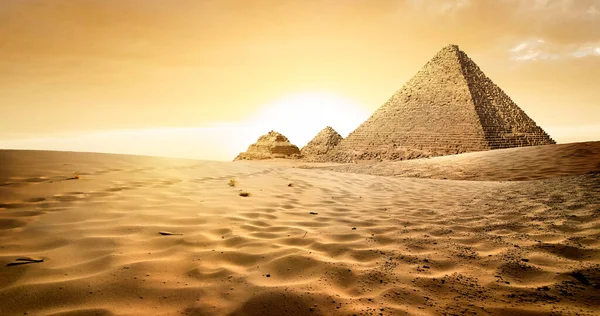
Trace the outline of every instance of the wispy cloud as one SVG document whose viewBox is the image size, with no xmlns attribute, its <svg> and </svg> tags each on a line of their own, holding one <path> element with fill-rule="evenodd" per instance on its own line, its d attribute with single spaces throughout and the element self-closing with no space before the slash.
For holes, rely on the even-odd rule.
<svg viewBox="0 0 600 316">
<path fill-rule="evenodd" d="M 471 0 L 448 0 L 442 1 L 420 0 L 411 0 L 410 3 L 413 8 L 425 11 L 436 14 L 446 14 L 455 12 L 468 7 L 472 4 Z"/>
<path fill-rule="evenodd" d="M 598 17 L 596 16 L 600 15 L 600 10 L 597 9 L 596 6 L 590 6 L 586 12 L 586 14 L 592 17 Z"/>
<path fill-rule="evenodd" d="M 568 58 L 578 58 L 590 56 L 600 56 L 600 42 L 563 45 L 552 43 L 540 38 L 530 38 L 516 45 L 509 50 L 511 57 L 511 59 L 519 61 L 553 60 Z"/>
<path fill-rule="evenodd" d="M 600 42 L 593 44 L 585 44 L 577 48 L 577 50 L 571 53 L 571 56 L 579 58 L 589 56 L 600 56 Z"/>
<path fill-rule="evenodd" d="M 549 46 L 545 40 L 537 38 L 533 38 L 520 43 L 514 47 L 510 49 L 512 59 L 521 61 L 536 60 L 551 59 L 555 59 L 560 58 L 558 54 L 552 52 Z"/>
<path fill-rule="evenodd" d="M 469 0 L 456 0 L 452 1 L 448 1 L 440 5 L 439 10 L 441 12 L 450 12 L 458 10 L 465 8 L 471 4 Z"/>
<path fill-rule="evenodd" d="M 523 11 L 533 11 L 541 13 L 545 13 L 554 16 L 576 15 L 580 16 L 596 7 L 595 6 L 596 0 L 537 0 L 533 1 L 529 0 L 500 0 L 506 2 L 510 2 L 517 5 L 518 8 Z"/>
</svg>

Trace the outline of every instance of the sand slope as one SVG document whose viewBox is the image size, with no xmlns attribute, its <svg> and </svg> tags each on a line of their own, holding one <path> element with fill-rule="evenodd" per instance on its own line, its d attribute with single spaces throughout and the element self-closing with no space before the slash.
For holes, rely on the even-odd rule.
<svg viewBox="0 0 600 316">
<path fill-rule="evenodd" d="M 438 315 L 442 314 L 515 315 L 575 314 L 590 315 L 600 313 L 600 175 L 596 173 L 517 182 L 444 180 L 386 177 L 319 170 L 306 170 L 264 162 L 216 162 L 99 154 L 25 151 L 0 151 L 0 315 Z M 31 257 L 44 262 L 9 265 L 21 257 Z M 251 192 L 251 197 L 239 197 L 239 189 Z M 229 178 L 237 179 L 237 187 L 228 186 Z M 81 178 L 67 180 L 78 169 Z M 162 230 L 183 235 L 159 235 Z"/>
<path fill-rule="evenodd" d="M 581 174 L 600 171 L 600 142 L 583 142 L 575 143 L 529 147 L 522 147 L 461 154 L 430 158 L 401 161 L 389 161 L 371 164 L 331 164 L 327 165 L 311 164 L 296 164 L 301 168 L 317 168 L 343 172 L 361 173 L 374 175 L 461 180 L 528 180 L 552 178 L 557 176 Z"/>
</svg>

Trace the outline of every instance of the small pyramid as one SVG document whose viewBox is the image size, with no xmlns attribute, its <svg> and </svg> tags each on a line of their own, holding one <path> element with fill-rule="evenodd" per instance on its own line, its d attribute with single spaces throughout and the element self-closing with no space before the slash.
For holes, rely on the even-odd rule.
<svg viewBox="0 0 600 316">
<path fill-rule="evenodd" d="M 338 145 L 341 140 L 343 139 L 341 135 L 335 131 L 332 127 L 328 126 L 322 130 L 305 146 L 301 150 L 302 155 L 306 158 L 325 155 L 331 150 Z"/>
<path fill-rule="evenodd" d="M 468 56 L 455 45 L 448 45 L 436 54 L 426 65 L 367 120 L 363 123 L 328 154 L 327 161 L 348 162 L 359 160 L 397 160 L 446 155 L 503 148 L 552 144 L 556 143 L 498 87 L 490 80 Z"/>
<path fill-rule="evenodd" d="M 256 143 L 249 146 L 246 152 L 241 153 L 233 160 L 257 160 L 279 158 L 300 158 L 300 151 L 297 146 L 294 145 L 289 142 L 288 138 L 278 132 L 270 131 L 270 132 L 259 137 Z"/>
</svg>

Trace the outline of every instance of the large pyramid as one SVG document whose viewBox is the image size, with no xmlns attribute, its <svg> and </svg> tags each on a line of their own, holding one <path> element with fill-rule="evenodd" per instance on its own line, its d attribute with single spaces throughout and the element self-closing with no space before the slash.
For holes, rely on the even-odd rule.
<svg viewBox="0 0 600 316">
<path fill-rule="evenodd" d="M 234 160 L 257 160 L 279 158 L 291 158 L 296 159 L 301 157 L 298 147 L 290 143 L 287 137 L 275 131 L 270 131 L 270 132 L 259 137 L 256 143 L 250 145 L 246 151 L 239 154 Z"/>
<path fill-rule="evenodd" d="M 498 87 L 490 80 L 468 56 L 455 45 L 449 45 L 434 56 L 402 89 L 397 92 L 366 121 L 341 142 L 327 157 L 329 161 L 348 162 L 359 160 L 395 160 L 444 155 L 503 148 L 552 144 L 556 143 Z"/>
<path fill-rule="evenodd" d="M 323 160 L 324 156 L 328 153 L 339 144 L 339 142 L 343 139 L 341 135 L 335 131 L 332 127 L 328 126 L 322 130 L 306 145 L 301 149 L 301 153 L 306 160 L 314 161 L 318 161 Z"/>
</svg>

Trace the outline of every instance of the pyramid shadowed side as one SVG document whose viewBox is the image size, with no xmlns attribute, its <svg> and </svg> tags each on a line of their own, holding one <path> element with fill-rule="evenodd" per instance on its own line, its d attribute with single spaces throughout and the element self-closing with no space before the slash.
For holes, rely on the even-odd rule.
<svg viewBox="0 0 600 316">
<path fill-rule="evenodd" d="M 487 142 L 466 81 L 463 75 L 458 56 L 458 47 L 450 44 L 439 52 L 411 79 L 368 119 L 339 144 L 327 158 L 332 161 L 347 162 L 358 160 L 395 160 L 434 156 L 490 149 Z"/>
<path fill-rule="evenodd" d="M 426 65 L 370 117 L 337 146 L 327 157 L 328 161 L 347 162 L 358 160 L 397 160 L 436 156 L 511 147 L 553 144 L 556 143 L 498 87 L 488 78 L 470 58 L 455 45 L 448 45 L 436 54 Z"/>
<path fill-rule="evenodd" d="M 463 51 L 459 51 L 458 54 L 463 74 L 468 84 L 469 89 L 487 141 L 491 149 L 495 149 L 515 147 L 555 144 L 556 142 L 540 127 L 520 108 L 516 105 L 508 95 L 488 78 L 480 69 Z"/>
</svg>

